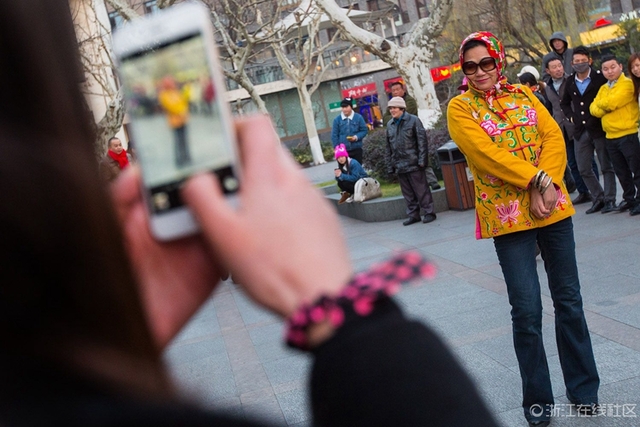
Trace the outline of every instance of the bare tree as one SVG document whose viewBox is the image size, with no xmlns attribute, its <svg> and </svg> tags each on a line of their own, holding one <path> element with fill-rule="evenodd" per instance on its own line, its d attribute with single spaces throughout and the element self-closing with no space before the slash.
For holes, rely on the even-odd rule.
<svg viewBox="0 0 640 427">
<path fill-rule="evenodd" d="M 103 156 L 106 150 L 108 139 L 116 134 L 121 129 L 124 113 L 122 94 L 118 87 L 115 76 L 110 41 L 110 30 L 104 5 L 94 0 L 79 0 L 72 3 L 72 12 L 81 61 L 84 70 L 85 78 L 82 88 L 89 105 L 94 114 L 96 135 L 94 145 L 97 158 Z"/>
<path fill-rule="evenodd" d="M 136 11 L 132 9 L 128 2 L 125 0 L 105 0 L 106 4 L 109 4 L 125 21 L 130 21 L 140 16 Z"/>
<path fill-rule="evenodd" d="M 435 0 L 429 16 L 418 21 L 410 33 L 405 36 L 405 46 L 401 46 L 381 36 L 361 28 L 349 19 L 347 10 L 343 9 L 333 0 L 315 0 L 319 7 L 323 9 L 337 28 L 341 30 L 345 37 L 357 45 L 376 55 L 381 59 L 394 67 L 403 78 L 418 104 L 418 114 L 426 128 L 430 128 L 435 124 L 441 113 L 429 67 L 434 55 L 437 39 L 442 32 L 451 10 L 453 0 Z"/>
<path fill-rule="evenodd" d="M 260 51 L 272 38 L 272 34 L 265 30 L 271 27 L 279 19 L 281 12 L 281 6 L 276 6 L 273 1 L 265 0 L 206 0 L 205 2 L 210 8 L 215 29 L 223 54 L 223 59 L 232 66 L 224 69 L 225 76 L 232 80 L 245 89 L 259 110 L 264 113 L 268 113 L 266 106 L 247 73 L 247 67 Z"/>
<path fill-rule="evenodd" d="M 271 42 L 274 51 L 279 63 L 288 79 L 295 84 L 298 94 L 314 164 L 321 164 L 326 163 L 323 155 L 317 130 L 311 97 L 321 83 L 323 75 L 327 69 L 321 59 L 323 55 L 340 38 L 340 31 L 336 32 L 328 43 L 320 43 L 320 28 L 323 12 L 316 6 L 312 0 L 304 0 L 297 8 L 274 28 L 274 32 L 278 33 L 279 37 Z M 349 52 L 352 45 L 350 45 L 339 55 L 333 60 L 338 60 Z"/>
</svg>

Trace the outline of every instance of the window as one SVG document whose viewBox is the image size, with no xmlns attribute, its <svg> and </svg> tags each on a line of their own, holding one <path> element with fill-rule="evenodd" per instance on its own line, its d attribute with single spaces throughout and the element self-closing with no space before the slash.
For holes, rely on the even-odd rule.
<svg viewBox="0 0 640 427">
<path fill-rule="evenodd" d="M 157 11 L 158 10 L 157 1 L 158 0 L 153 0 L 149 1 L 144 2 L 144 8 L 145 14 L 151 14 Z"/>
<path fill-rule="evenodd" d="M 611 0 L 610 3 L 611 9 L 611 13 L 614 14 L 618 14 L 623 12 L 622 7 L 621 0 Z"/>
<path fill-rule="evenodd" d="M 417 0 L 415 2 L 417 11 L 418 13 L 418 17 L 421 18 L 419 19 L 428 17 L 430 14 L 426 4 L 426 0 Z"/>
<path fill-rule="evenodd" d="M 118 28 L 123 24 L 124 20 L 122 16 L 117 12 L 113 12 L 109 13 L 109 19 L 112 31 Z"/>
<path fill-rule="evenodd" d="M 398 3 L 399 12 L 398 17 L 395 23 L 397 27 L 398 26 L 405 24 L 410 22 L 410 19 L 408 10 L 406 0 L 399 0 Z"/>
<path fill-rule="evenodd" d="M 370 11 L 376 11 L 380 10 L 379 3 L 378 5 L 378 0 L 367 0 L 367 4 L 369 12 Z"/>
</svg>

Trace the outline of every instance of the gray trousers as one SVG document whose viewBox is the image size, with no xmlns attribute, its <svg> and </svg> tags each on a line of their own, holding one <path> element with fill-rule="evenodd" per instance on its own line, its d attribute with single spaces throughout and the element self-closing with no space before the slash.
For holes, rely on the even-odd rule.
<svg viewBox="0 0 640 427">
<path fill-rule="evenodd" d="M 578 137 L 574 138 L 576 163 L 581 176 L 585 184 L 588 188 L 594 201 L 612 202 L 615 203 L 616 199 L 616 177 L 611 159 L 606 147 L 606 137 L 593 138 L 586 130 Z M 604 190 L 596 177 L 592 165 L 594 149 L 596 153 L 604 181 Z"/>
<path fill-rule="evenodd" d="M 429 185 L 427 181 L 425 170 L 421 169 L 413 172 L 403 173 L 398 173 L 399 182 L 401 190 L 407 204 L 407 215 L 411 218 L 420 218 L 420 208 L 423 208 L 425 214 L 431 214 L 435 213 L 433 200 Z"/>
<path fill-rule="evenodd" d="M 425 170 L 426 178 L 430 186 L 431 185 L 439 184 L 438 180 L 432 168 L 428 166 Z"/>
</svg>

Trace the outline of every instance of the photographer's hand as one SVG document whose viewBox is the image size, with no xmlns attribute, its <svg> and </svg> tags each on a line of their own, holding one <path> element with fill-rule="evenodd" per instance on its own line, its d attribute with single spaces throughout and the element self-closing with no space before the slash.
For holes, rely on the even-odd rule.
<svg viewBox="0 0 640 427">
<path fill-rule="evenodd" d="M 158 242 L 150 233 L 140 188 L 140 174 L 137 167 L 133 166 L 125 169 L 112 186 L 112 196 L 124 236 L 124 240 L 136 278 L 140 286 L 140 291 L 150 327 L 157 343 L 161 349 L 173 338 L 208 297 L 220 279 L 220 271 L 201 236 L 187 238 L 170 242 Z"/>
<path fill-rule="evenodd" d="M 240 283 L 255 301 L 283 316 L 289 315 L 304 302 L 314 302 L 319 296 L 336 294 L 343 288 L 353 273 L 349 255 L 335 211 L 316 188 L 311 185 L 289 155 L 283 151 L 269 118 L 265 116 L 256 116 L 239 122 L 237 126 L 244 173 L 240 194 L 240 206 L 236 211 L 225 201 L 218 182 L 210 173 L 191 178 L 183 190 L 183 198 L 193 211 L 215 256 L 232 274 L 235 282 Z"/>
</svg>

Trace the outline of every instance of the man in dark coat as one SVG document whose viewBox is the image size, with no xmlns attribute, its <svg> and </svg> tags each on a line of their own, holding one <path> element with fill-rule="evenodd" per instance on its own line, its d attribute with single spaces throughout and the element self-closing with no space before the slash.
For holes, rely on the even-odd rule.
<svg viewBox="0 0 640 427">
<path fill-rule="evenodd" d="M 606 149 L 606 138 L 600 119 L 591 115 L 590 106 L 595 98 L 601 86 L 608 82 L 600 71 L 591 67 L 592 60 L 589 51 L 583 46 L 574 48 L 572 66 L 575 72 L 566 80 L 566 86 L 561 103 L 563 111 L 567 117 L 571 118 L 575 129 L 574 136 L 575 158 L 580 175 L 589 191 L 590 196 L 588 200 L 594 201 L 592 207 L 585 212 L 589 214 L 600 211 L 604 213 L 615 211 L 616 188 L 615 173 L 608 153 Z M 593 170 L 593 163 L 594 149 L 597 155 L 604 181 L 604 190 Z M 576 204 L 583 201 L 580 194 L 573 202 Z"/>
<path fill-rule="evenodd" d="M 406 226 L 420 221 L 420 208 L 424 209 L 425 215 L 422 221 L 428 224 L 436 219 L 433 199 L 424 170 L 428 165 L 428 154 L 426 132 L 419 118 L 406 112 L 406 103 L 402 97 L 393 97 L 388 104 L 392 118 L 387 125 L 387 157 L 389 166 L 389 173 L 397 173 L 403 195 L 407 204 L 407 211 L 408 219 L 402 223 Z"/>
<path fill-rule="evenodd" d="M 406 92 L 404 85 L 401 81 L 396 81 L 390 85 L 390 88 L 392 97 L 400 97 L 404 99 L 406 106 L 406 112 L 412 115 L 418 116 L 418 108 L 416 100 Z M 436 190 L 441 188 L 437 178 L 433 170 L 429 165 L 425 169 L 426 177 L 431 189 Z M 385 127 L 392 118 L 389 108 L 388 108 L 383 117 L 383 124 Z"/>
</svg>

